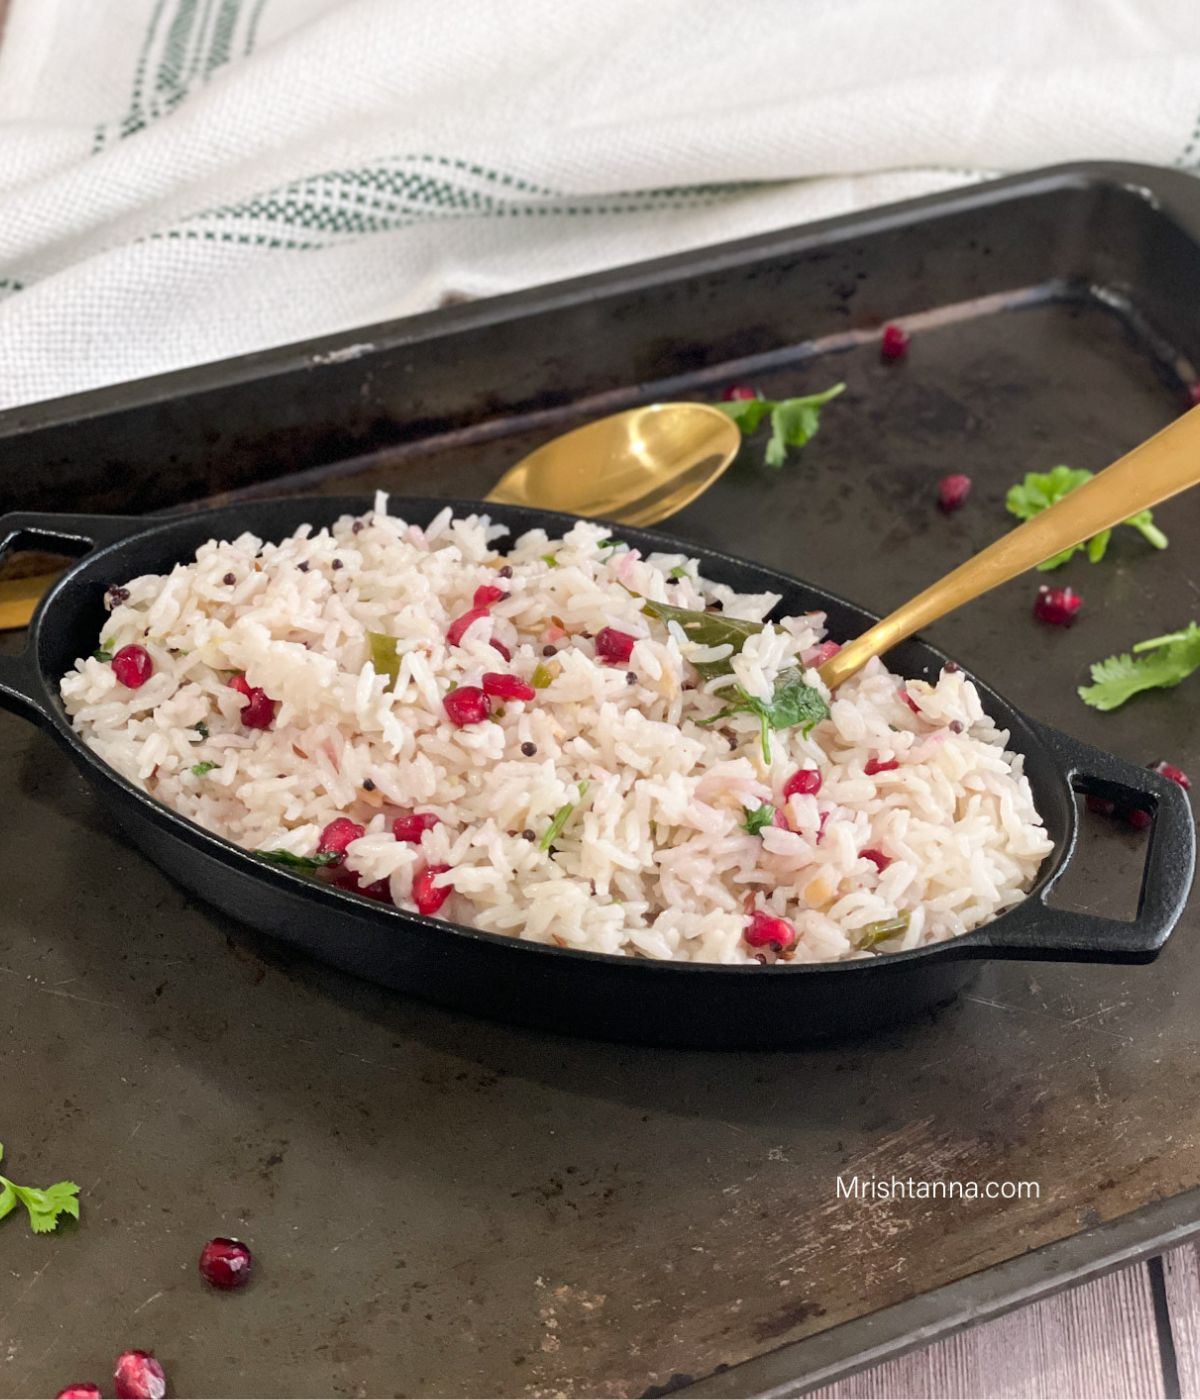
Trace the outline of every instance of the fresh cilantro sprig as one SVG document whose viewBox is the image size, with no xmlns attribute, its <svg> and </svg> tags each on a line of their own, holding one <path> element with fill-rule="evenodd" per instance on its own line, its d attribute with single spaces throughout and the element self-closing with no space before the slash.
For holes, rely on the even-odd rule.
<svg viewBox="0 0 1200 1400">
<path fill-rule="evenodd" d="M 30 1226 L 34 1233 L 48 1233 L 55 1229 L 60 1217 L 65 1214 L 79 1219 L 78 1185 L 69 1181 L 61 1181 L 43 1189 L 20 1186 L 0 1174 L 0 1220 L 21 1205 L 25 1207 Z M 3 1158 L 3 1147 L 0 1143 L 0 1158 Z"/>
<path fill-rule="evenodd" d="M 734 702 L 714 716 L 698 723 L 706 727 L 737 713 L 752 713 L 760 719 L 761 743 L 764 763 L 771 764 L 770 732 L 800 726 L 806 737 L 817 723 L 829 717 L 828 706 L 820 692 L 807 684 L 798 668 L 788 667 L 778 673 L 770 700 L 751 695 L 740 685 L 733 686 Z"/>
<path fill-rule="evenodd" d="M 743 826 L 744 830 L 751 835 L 759 835 L 766 828 L 773 825 L 777 810 L 770 804 L 763 804 L 755 809 L 746 811 Z"/>
<path fill-rule="evenodd" d="M 1111 656 L 1091 666 L 1092 685 L 1079 688 L 1078 693 L 1085 703 L 1104 712 L 1116 709 L 1138 693 L 1152 689 L 1174 687 L 1200 667 L 1200 625 L 1192 621 L 1184 630 L 1139 642 L 1127 653 Z"/>
<path fill-rule="evenodd" d="M 1028 472 L 1023 481 L 1011 487 L 1006 495 L 1006 508 L 1020 520 L 1029 520 L 1091 479 L 1094 474 L 1088 470 L 1060 465 L 1045 473 Z M 1091 563 L 1099 562 L 1105 555 L 1112 533 L 1110 528 L 1045 560 L 1037 566 L 1040 571 L 1050 571 L 1059 567 L 1081 550 L 1085 551 Z M 1154 525 L 1152 511 L 1147 509 L 1132 516 L 1123 523 L 1138 530 L 1155 549 L 1165 549 L 1169 543 L 1165 534 Z"/>
<path fill-rule="evenodd" d="M 845 390 L 845 383 L 838 383 L 822 393 L 780 400 L 759 398 L 722 401 L 715 406 L 732 418 L 745 436 L 752 434 L 765 419 L 769 418 L 771 435 L 766 447 L 764 460 L 768 466 L 778 469 L 784 465 L 789 448 L 801 448 L 817 433 L 820 423 L 820 409 Z"/>
</svg>

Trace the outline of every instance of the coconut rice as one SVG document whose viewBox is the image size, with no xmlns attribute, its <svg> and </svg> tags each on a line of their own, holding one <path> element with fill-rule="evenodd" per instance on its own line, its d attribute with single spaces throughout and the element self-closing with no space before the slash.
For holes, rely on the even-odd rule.
<svg viewBox="0 0 1200 1400">
<path fill-rule="evenodd" d="M 739 593 L 706 578 L 685 554 L 638 554 L 582 520 L 558 540 L 534 530 L 507 546 L 507 529 L 481 515 L 455 519 L 447 508 L 424 528 L 390 515 L 383 495 L 372 512 L 271 544 L 250 535 L 207 543 L 168 574 L 140 576 L 109 592 L 100 656 L 134 644 L 148 651 L 154 673 L 136 690 L 119 683 L 109 659 L 81 658 L 60 684 L 75 729 L 96 754 L 137 786 L 200 826 L 247 849 L 312 857 L 329 822 L 348 817 L 366 830 L 346 848 L 340 873 L 413 910 L 415 878 L 437 866 L 431 884 L 450 891 L 439 916 L 499 934 L 595 952 L 718 963 L 838 960 L 915 947 L 964 934 L 1020 901 L 1051 847 L 1021 767 L 966 677 L 948 667 L 935 684 L 900 680 L 876 660 L 830 698 L 814 667 L 828 653 L 822 613 L 774 619 L 737 651 L 703 646 L 642 610 L 644 599 L 761 622 L 780 598 Z M 770 732 L 770 763 L 764 761 L 760 718 L 743 711 L 703 726 L 726 706 L 734 686 L 766 701 L 783 669 L 796 666 L 829 703 L 826 720 Z M 456 726 L 442 701 L 451 690 L 480 684 L 482 673 L 510 673 L 537 686 L 534 701 L 493 700 L 490 719 Z M 795 933 L 792 946 L 750 946 L 747 921 L 756 913 L 786 920 Z M 269 729 L 242 723 L 246 686 L 261 688 L 277 705 Z M 447 629 L 470 610 L 480 585 L 499 585 L 505 593 L 450 644 Z M 635 638 L 628 662 L 599 658 L 595 636 L 607 627 Z M 395 638 L 396 676 L 375 673 L 370 632 Z M 393 822 L 417 811 L 440 819 L 416 841 L 396 839 Z M 802 767 L 819 770 L 820 791 L 784 797 L 785 784 Z M 694 665 L 717 660 L 729 673 L 704 680 Z"/>
</svg>

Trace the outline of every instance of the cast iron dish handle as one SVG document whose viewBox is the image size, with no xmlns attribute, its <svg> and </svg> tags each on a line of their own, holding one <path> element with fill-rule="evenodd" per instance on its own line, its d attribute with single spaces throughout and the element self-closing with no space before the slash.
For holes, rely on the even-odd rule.
<svg viewBox="0 0 1200 1400">
<path fill-rule="evenodd" d="M 147 526 L 145 519 L 134 516 L 82 515 L 68 517 L 57 513 L 33 513 L 19 512 L 0 517 L 0 560 L 13 549 L 33 547 L 59 551 L 79 557 L 116 542 Z M 0 655 L 0 705 L 41 723 L 50 719 L 38 694 L 40 687 L 36 661 L 32 648 L 27 643 L 22 651 L 14 655 Z M 30 628 L 31 635 L 41 611 L 61 585 L 61 581 L 49 589 L 39 604 Z"/>
<path fill-rule="evenodd" d="M 1077 741 L 1057 731 L 1030 721 L 1039 739 L 1051 753 L 1062 778 L 1074 792 L 1113 801 L 1118 807 L 1135 807 L 1153 815 L 1135 918 L 1132 922 L 1047 906 L 1046 900 L 1069 865 L 1074 848 L 1067 850 L 1052 878 L 994 925 L 984 927 L 977 935 L 990 953 L 1011 957 L 1136 962 L 1150 961 L 1159 952 L 1183 910 L 1191 887 L 1195 860 L 1195 824 L 1187 794 L 1178 783 Z"/>
</svg>

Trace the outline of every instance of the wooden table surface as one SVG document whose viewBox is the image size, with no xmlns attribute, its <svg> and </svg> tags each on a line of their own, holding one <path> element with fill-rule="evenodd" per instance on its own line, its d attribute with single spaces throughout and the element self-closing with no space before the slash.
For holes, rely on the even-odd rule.
<svg viewBox="0 0 1200 1400">
<path fill-rule="evenodd" d="M 825 1400 L 878 1400 L 895 1397 L 1200 1397 L 1200 1246 L 1193 1242 L 1161 1258 L 1120 1271 L 811 1393 Z"/>
</svg>

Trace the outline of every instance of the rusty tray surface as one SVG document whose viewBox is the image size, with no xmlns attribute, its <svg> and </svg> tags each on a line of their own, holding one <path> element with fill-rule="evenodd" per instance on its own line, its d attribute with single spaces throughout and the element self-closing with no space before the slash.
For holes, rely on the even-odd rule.
<svg viewBox="0 0 1200 1400">
<path fill-rule="evenodd" d="M 78 776 L 48 740 L 6 714 L 0 724 L 8 860 L 0 946 L 5 1160 L 18 1181 L 72 1175 L 83 1187 L 84 1221 L 45 1239 L 5 1221 L 0 1299 L 0 1394 L 40 1394 L 106 1371 L 123 1346 L 154 1348 L 180 1395 L 638 1395 L 664 1387 L 716 1394 L 787 1393 L 1200 1228 L 1200 963 L 1191 908 L 1158 963 L 1145 967 L 991 964 L 970 994 L 928 1020 L 878 1036 L 786 1053 L 671 1052 L 557 1038 L 441 1012 L 291 957 L 184 896 L 107 828 Z M 595 412 L 669 394 L 709 398 L 735 378 L 782 396 L 848 381 L 814 441 L 779 474 L 749 450 L 714 491 L 670 523 L 674 533 L 788 570 L 881 611 L 1005 529 L 1004 492 L 1023 472 L 1065 462 L 1097 469 L 1171 418 L 1200 355 L 1200 187 L 1180 173 L 1091 165 L 1015 179 L 231 363 L 13 412 L 0 419 L 0 494 L 5 508 L 155 509 L 251 491 L 479 495 L 525 447 Z M 1085 594 L 1085 612 L 1069 633 L 1033 623 L 1030 579 L 1009 585 L 928 634 L 1033 716 L 1140 763 L 1162 757 L 1200 771 L 1200 709 L 1185 686 L 1101 716 L 1074 696 L 1089 662 L 1200 615 L 1199 499 L 1191 495 L 1156 513 L 1173 546 L 1159 555 L 1121 531 L 1102 566 L 1074 560 L 1062 577 Z M 1074 904 L 1111 913 L 1131 911 L 1143 839 L 1091 818 Z M 1034 1200 L 845 1201 L 835 1183 L 851 1177 L 1038 1181 Z M 248 1292 L 227 1297 L 204 1291 L 193 1264 L 203 1240 L 222 1232 L 248 1238 L 262 1265 Z M 961 469 L 976 481 L 968 508 L 947 518 L 933 507 L 937 477 Z M 907 363 L 879 363 L 877 327 L 900 316 L 915 330 Z"/>
</svg>

